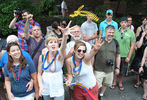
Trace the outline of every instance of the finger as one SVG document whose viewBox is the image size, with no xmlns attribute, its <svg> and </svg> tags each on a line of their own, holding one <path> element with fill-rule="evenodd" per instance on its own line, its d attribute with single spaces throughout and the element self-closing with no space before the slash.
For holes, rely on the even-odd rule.
<svg viewBox="0 0 147 100">
<path fill-rule="evenodd" d="M 60 26 L 58 26 L 59 29 L 63 31 L 64 29 Z"/>
<path fill-rule="evenodd" d="M 29 88 L 25 91 L 28 92 L 32 89 Z"/>
<path fill-rule="evenodd" d="M 66 28 L 69 28 L 71 24 L 72 20 L 71 22 L 71 19 Z"/>
<path fill-rule="evenodd" d="M 27 88 L 29 86 L 29 82 L 26 86 Z"/>
</svg>

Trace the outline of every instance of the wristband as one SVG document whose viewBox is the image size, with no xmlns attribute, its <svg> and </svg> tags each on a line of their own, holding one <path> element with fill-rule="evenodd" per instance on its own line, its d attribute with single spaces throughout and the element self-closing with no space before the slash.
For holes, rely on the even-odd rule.
<svg viewBox="0 0 147 100">
<path fill-rule="evenodd" d="M 117 69 L 121 69 L 118 67 L 114 68 Z"/>
<path fill-rule="evenodd" d="M 98 50 L 99 49 L 94 49 L 94 52 L 97 52 Z"/>
</svg>

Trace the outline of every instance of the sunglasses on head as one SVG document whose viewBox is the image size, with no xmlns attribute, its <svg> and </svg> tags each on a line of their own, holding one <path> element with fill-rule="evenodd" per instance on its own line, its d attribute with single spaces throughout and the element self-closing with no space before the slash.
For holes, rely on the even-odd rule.
<svg viewBox="0 0 147 100">
<path fill-rule="evenodd" d="M 86 53 L 86 50 L 77 49 L 79 50 L 76 50 L 80 53 L 81 52 Z"/>
</svg>

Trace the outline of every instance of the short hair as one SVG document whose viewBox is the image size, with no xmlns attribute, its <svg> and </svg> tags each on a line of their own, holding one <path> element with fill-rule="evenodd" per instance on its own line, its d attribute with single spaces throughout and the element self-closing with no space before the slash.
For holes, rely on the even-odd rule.
<svg viewBox="0 0 147 100">
<path fill-rule="evenodd" d="M 22 10 L 22 14 L 26 12 L 29 14 L 31 14 L 27 9 L 23 9 L 25 10 Z"/>
<path fill-rule="evenodd" d="M 132 18 L 132 16 L 128 15 L 127 18 Z"/>
<path fill-rule="evenodd" d="M 47 37 L 45 41 L 45 45 L 47 46 L 48 42 L 51 40 L 57 40 L 58 44 L 59 43 L 58 38 L 57 36 L 51 33 L 52 34 L 47 35 Z"/>
<path fill-rule="evenodd" d="M 116 30 L 115 29 L 115 27 L 111 25 L 109 25 L 105 28 L 105 32 L 109 30 L 110 29 Z"/>
</svg>

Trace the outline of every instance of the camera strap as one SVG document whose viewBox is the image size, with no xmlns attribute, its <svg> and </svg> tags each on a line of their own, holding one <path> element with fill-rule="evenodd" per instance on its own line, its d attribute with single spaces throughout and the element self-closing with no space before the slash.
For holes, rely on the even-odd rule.
<svg viewBox="0 0 147 100">
<path fill-rule="evenodd" d="M 32 56 L 32 60 L 33 59 L 40 47 L 43 42 L 44 39 L 42 38 L 39 43 L 38 45 L 32 54 L 31 58 Z"/>
</svg>

